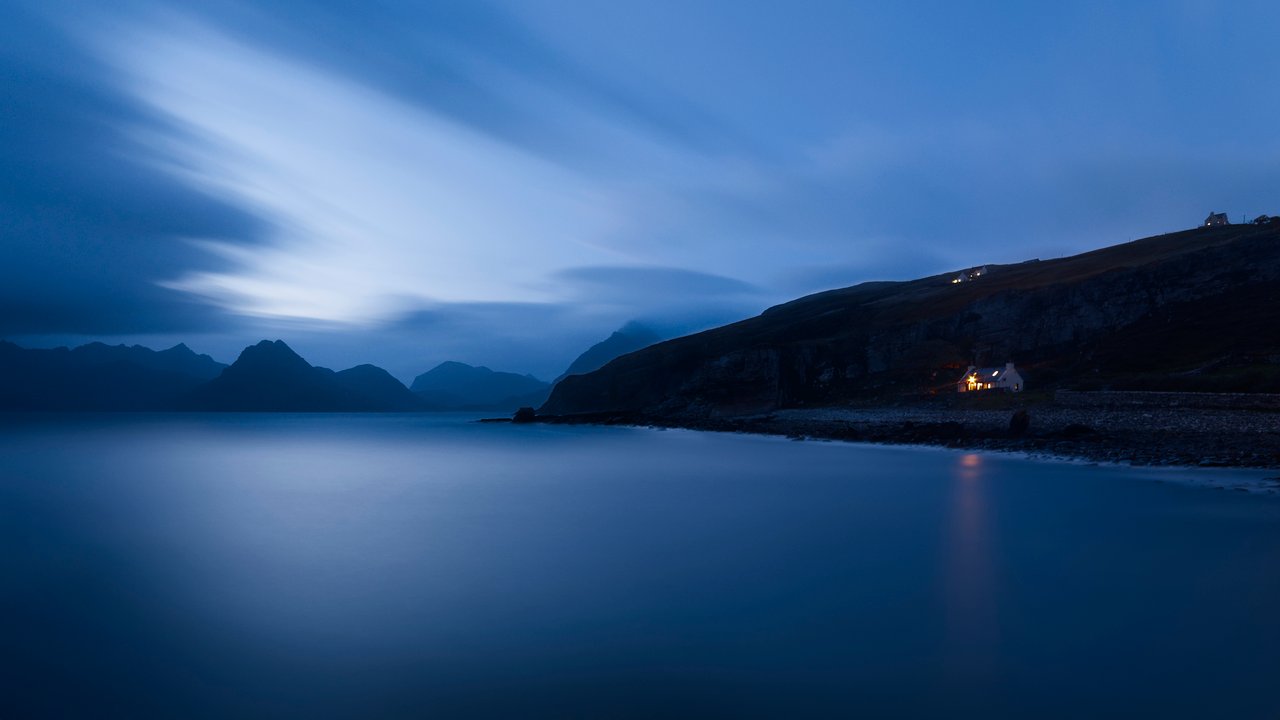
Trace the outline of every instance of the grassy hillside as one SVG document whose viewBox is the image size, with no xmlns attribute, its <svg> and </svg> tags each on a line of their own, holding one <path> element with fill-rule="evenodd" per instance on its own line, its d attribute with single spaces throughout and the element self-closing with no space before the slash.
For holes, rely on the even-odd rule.
<svg viewBox="0 0 1280 720">
<path fill-rule="evenodd" d="M 552 413 L 626 411 L 664 413 L 731 414 L 805 405 L 889 402 L 948 391 L 965 365 L 1017 362 L 1032 388 L 1091 387 L 1257 391 L 1275 389 L 1280 342 L 1272 328 L 1280 319 L 1280 226 L 1239 225 L 1191 230 L 1148 238 L 1064 258 L 988 267 L 988 273 L 969 282 L 951 283 L 958 271 L 904 282 L 874 282 L 812 295 L 771 308 L 755 318 L 657 345 L 619 359 L 591 374 L 565 379 L 543 409 Z"/>
</svg>

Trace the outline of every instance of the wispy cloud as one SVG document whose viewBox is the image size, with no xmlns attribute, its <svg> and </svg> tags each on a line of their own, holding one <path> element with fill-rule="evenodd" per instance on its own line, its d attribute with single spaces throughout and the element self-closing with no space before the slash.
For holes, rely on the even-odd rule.
<svg viewBox="0 0 1280 720">
<path fill-rule="evenodd" d="M 1143 3 L 971 8 L 938 3 L 923 15 L 896 7 L 818 0 L 804 7 L 664 2 L 401 3 L 372 0 L 264 4 L 233 0 L 122 0 L 109 6 L 72 0 L 16 0 L 0 7 L 0 82 L 6 115 L 0 126 L 0 222 L 6 235 L 0 281 L 0 327 L 6 332 L 160 332 L 196 327 L 369 337 L 369 344 L 426 343 L 492 358 L 506 338 L 524 337 L 518 356 L 541 342 L 571 356 L 579 342 L 633 317 L 684 317 L 683 328 L 738 317 L 799 294 L 854 283 L 1067 252 L 1194 223 L 1210 209 L 1274 214 L 1280 152 L 1270 120 L 1280 101 L 1264 90 L 1280 66 L 1252 28 L 1275 25 L 1276 9 L 1264 3 L 1194 3 L 1153 15 Z"/>
<path fill-rule="evenodd" d="M 557 270 L 566 263 L 610 259 L 587 241 L 617 222 L 609 197 L 568 171 L 415 106 L 239 42 L 197 23 L 173 23 L 140 29 L 116 47 L 116 57 L 137 97 L 186 131 L 180 135 L 152 135 L 148 140 L 164 147 L 182 180 L 266 219 L 271 229 L 266 246 L 229 246 L 212 237 L 197 239 L 234 265 L 228 272 L 196 272 L 165 280 L 165 286 L 197 294 L 239 314 L 364 323 L 385 319 L 415 302 L 522 301 L 537 299 L 529 281 Z"/>
</svg>

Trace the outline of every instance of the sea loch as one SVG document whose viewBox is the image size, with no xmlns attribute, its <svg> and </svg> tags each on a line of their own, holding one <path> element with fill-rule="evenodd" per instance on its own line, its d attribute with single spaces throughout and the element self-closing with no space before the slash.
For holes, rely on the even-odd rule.
<svg viewBox="0 0 1280 720">
<path fill-rule="evenodd" d="M 1280 572 L 1280 499 L 1158 480 L 1261 478 L 1265 473 L 1152 470 L 1038 462 L 1009 456 L 614 427 L 481 425 L 462 415 L 204 415 L 10 416 L 0 434 L 0 630 L 9 658 L 0 716 L 312 717 L 616 717 L 707 716 L 1266 717 L 1280 712 Z"/>
</svg>

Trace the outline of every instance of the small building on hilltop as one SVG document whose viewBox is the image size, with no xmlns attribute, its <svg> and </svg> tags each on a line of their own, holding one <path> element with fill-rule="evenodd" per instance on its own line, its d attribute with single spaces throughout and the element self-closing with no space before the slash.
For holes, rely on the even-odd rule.
<svg viewBox="0 0 1280 720">
<path fill-rule="evenodd" d="M 971 392 L 995 390 L 1002 390 L 1010 392 L 1022 392 L 1025 388 L 1024 380 L 1011 361 L 1002 368 L 979 368 L 970 365 L 957 383 L 957 392 Z"/>
<path fill-rule="evenodd" d="M 1219 213 L 1211 212 L 1204 222 L 1204 227 L 1221 226 L 1229 225 L 1230 223 L 1226 213 Z"/>
</svg>

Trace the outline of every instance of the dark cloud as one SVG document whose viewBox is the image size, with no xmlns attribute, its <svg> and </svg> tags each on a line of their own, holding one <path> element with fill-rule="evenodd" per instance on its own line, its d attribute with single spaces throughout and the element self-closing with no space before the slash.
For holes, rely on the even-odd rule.
<svg viewBox="0 0 1280 720">
<path fill-rule="evenodd" d="M 604 266 L 571 268 L 557 273 L 554 279 L 573 295 L 603 303 L 613 302 L 642 307 L 657 305 L 676 304 L 720 298 L 760 297 L 764 292 L 754 285 L 729 277 L 684 269 L 655 267 Z"/>
<path fill-rule="evenodd" d="M 344 368 L 363 363 L 375 363 L 406 382 L 442 362 L 451 360 L 487 366 L 491 369 L 533 374 L 546 380 L 558 376 L 576 355 L 625 323 L 625 315 L 586 312 L 570 304 L 532 303 L 446 303 L 410 312 L 388 324 L 375 327 L 346 327 L 336 332 L 306 326 L 259 323 L 251 331 L 210 339 L 201 345 L 217 356 L 233 356 L 239 349 L 261 337 L 283 337 L 310 362 L 334 368 Z"/>
<path fill-rule="evenodd" d="M 1280 153 L 1272 128 L 1280 96 L 1267 91 L 1280 63 L 1257 28 L 1276 24 L 1273 4 L 1195 4 L 1154 14 L 1145 5 L 961 8 L 941 2 L 928 13 L 832 1 L 794 7 L 669 2 L 504 4 L 471 0 L 433 2 L 168 0 L 11 0 L 0 5 L 0 335 L 220 334 L 227 352 L 266 336 L 294 338 L 320 362 L 337 366 L 372 360 L 406 373 L 447 358 L 555 375 L 572 355 L 633 317 L 685 332 L 751 314 L 775 301 L 864 280 L 915 276 L 972 264 L 1072 252 L 1194 224 L 1210 210 L 1277 214 Z M 547 278 L 532 269 L 483 286 L 494 296 L 548 299 L 547 303 L 456 303 L 431 306 L 377 327 L 271 327 L 252 317 L 232 317 L 157 282 L 219 270 L 231 281 L 262 280 L 251 264 L 228 265 L 183 238 L 265 245 L 273 228 L 247 208 L 270 212 L 250 195 L 227 189 L 244 208 L 207 196 L 158 167 L 192 155 L 138 138 L 181 139 L 181 132 L 122 88 L 130 68 L 101 64 L 132 32 L 195 48 L 191 27 L 212 28 L 307 79 L 335 80 L 403 101 L 411 122 L 439 123 L 465 170 L 479 148 L 496 177 L 521 177 L 503 164 L 530 161 L 539 167 L 491 198 L 478 180 L 477 207 L 521 220 L 496 240 L 463 223 L 458 242 L 486 246 L 475 269 L 438 257 L 464 283 L 483 284 L 489 271 L 515 266 L 513 246 L 532 248 L 548 267 L 631 261 L 656 267 L 581 266 Z M 559 223 L 561 210 L 518 213 L 513 207 L 544 177 L 547 195 L 571 198 L 601 224 Z M 316 260 L 325 240 L 308 235 L 289 248 L 277 232 L 265 270 Z M 332 164 L 380 200 L 388 164 L 354 169 L 349 156 Z M 419 246 L 359 236 L 360 249 L 400 263 Z M 451 172 L 407 159 L 396 188 Z M 383 213 L 344 192 L 332 203 L 344 210 Z M 209 78 L 167 77 L 179 98 Z M 175 146 L 208 150 L 215 162 L 226 157 L 206 137 Z M 235 59 L 236 42 L 207 53 L 212 65 Z M 325 143 L 311 141 L 299 154 L 327 159 Z M 233 86 L 214 109 L 238 110 Z M 431 220 L 406 212 L 403 224 L 429 226 Z M 283 188 L 308 192 L 305 173 Z M 145 67 L 153 59 L 141 45 L 135 60 Z M 523 13 L 563 11 L 554 21 Z M 379 130 L 351 127 L 355 141 Z"/>
<path fill-rule="evenodd" d="M 0 263 L 0 333 L 49 332 L 113 333 L 205 328 L 222 321 L 219 313 L 154 284 L 185 269 L 209 265 L 210 258 L 179 238 L 208 237 L 251 242 L 259 228 L 254 217 L 181 186 L 150 162 L 155 155 L 130 141 L 129 129 L 162 124 L 119 94 L 103 68 L 57 30 L 19 5 L 0 6 L 0 143 L 0 235 L 4 262 Z"/>
<path fill-rule="evenodd" d="M 666 299 L 672 302 L 638 308 L 633 304 L 613 306 L 595 302 L 533 303 L 445 303 L 411 312 L 384 327 L 350 328 L 339 333 L 311 332 L 299 327 L 262 328 L 253 337 L 287 337 L 301 353 L 318 363 L 340 368 L 366 362 L 378 364 L 405 381 L 445 360 L 452 360 L 551 379 L 562 373 L 577 355 L 628 323 L 637 320 L 666 337 L 680 336 L 759 313 L 766 303 L 739 299 L 737 292 L 744 285 L 724 278 L 690 278 L 668 273 L 665 288 L 677 294 Z M 219 353 L 230 356 L 247 341 L 238 340 L 212 347 Z M 718 290 L 732 291 L 722 296 Z"/>
<path fill-rule="evenodd" d="M 207 0 L 184 8 L 239 37 L 424 107 L 503 140 L 547 155 L 557 162 L 590 161 L 600 150 L 582 145 L 577 131 L 563 122 L 561 106 L 532 104 L 512 94 L 512 77 L 559 94 L 566 102 L 579 104 L 688 150 L 719 153 L 744 142 L 735 129 L 685 96 L 663 89 L 639 84 L 622 74 L 607 74 L 570 57 L 539 39 L 499 4 L 481 0 L 417 3 L 391 2 L 384 0 L 324 0 L 317 2 L 244 3 L 238 0 Z"/>
</svg>

